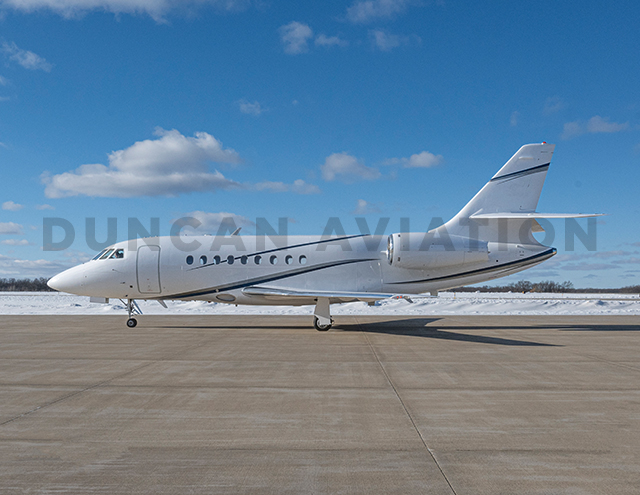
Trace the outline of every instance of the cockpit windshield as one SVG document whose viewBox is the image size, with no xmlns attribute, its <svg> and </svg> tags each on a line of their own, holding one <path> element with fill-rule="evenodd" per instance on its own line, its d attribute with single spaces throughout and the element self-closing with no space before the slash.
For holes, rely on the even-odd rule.
<svg viewBox="0 0 640 495">
<path fill-rule="evenodd" d="M 92 261 L 95 260 L 99 259 L 107 250 L 106 248 L 105 250 L 104 250 L 99 253 L 93 258 L 92 257 Z"/>
<path fill-rule="evenodd" d="M 110 254 L 115 250 L 111 249 L 107 249 L 105 253 L 99 258 L 100 260 L 108 258 Z"/>
<path fill-rule="evenodd" d="M 124 249 L 120 248 L 121 249 L 107 248 L 102 251 L 95 256 L 92 261 L 96 260 L 113 259 L 124 259 Z"/>
<path fill-rule="evenodd" d="M 120 259 L 124 258 L 124 249 L 116 249 L 110 257 L 110 259 Z"/>
</svg>

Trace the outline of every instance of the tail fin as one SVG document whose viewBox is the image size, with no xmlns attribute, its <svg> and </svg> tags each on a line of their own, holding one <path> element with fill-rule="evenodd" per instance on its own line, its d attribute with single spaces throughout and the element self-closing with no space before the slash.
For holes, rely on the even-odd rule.
<svg viewBox="0 0 640 495">
<path fill-rule="evenodd" d="M 562 213 L 540 213 L 535 211 L 551 160 L 555 145 L 542 143 L 523 146 L 474 197 L 455 217 L 435 230 L 440 231 L 440 235 L 454 235 L 486 242 L 511 243 L 541 246 L 531 233 L 543 231 L 536 219 L 583 218 L 602 216 L 604 214 Z"/>
<path fill-rule="evenodd" d="M 519 213 L 534 212 L 536 208 L 551 160 L 555 145 L 543 143 L 544 144 L 531 144 L 522 146 L 513 156 L 456 216 L 469 217 L 474 214 L 481 214 L 505 212 Z"/>
<path fill-rule="evenodd" d="M 444 225 L 449 234 L 470 235 L 470 220 L 477 219 L 480 215 L 514 213 L 522 214 L 535 212 L 550 163 L 555 145 L 543 143 L 523 145 L 457 215 Z M 532 224 L 531 220 L 526 220 Z"/>
</svg>

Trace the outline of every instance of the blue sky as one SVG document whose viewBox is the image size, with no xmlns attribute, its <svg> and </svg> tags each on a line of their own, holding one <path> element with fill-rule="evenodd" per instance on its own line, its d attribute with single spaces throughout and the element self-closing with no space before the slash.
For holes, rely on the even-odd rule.
<svg viewBox="0 0 640 495">
<path fill-rule="evenodd" d="M 597 225 L 597 251 L 590 252 L 578 242 L 575 251 L 565 251 L 563 222 L 553 222 L 558 257 L 510 279 L 571 281 L 577 286 L 615 287 L 639 284 L 640 250 L 638 192 L 640 156 L 640 5 L 636 2 L 563 2 L 363 0 L 313 2 L 245 0 L 0 0 L 0 277 L 49 276 L 93 254 L 85 239 L 85 217 L 95 217 L 98 240 L 106 239 L 107 217 L 118 218 L 118 240 L 127 239 L 127 218 L 136 216 L 144 226 L 159 216 L 162 234 L 168 234 L 172 220 L 190 214 L 203 220 L 202 232 L 215 232 L 221 213 L 229 213 L 250 234 L 257 216 L 276 226 L 279 217 L 290 217 L 289 234 L 321 234 L 329 217 L 339 217 L 347 232 L 358 232 L 356 216 L 364 216 L 373 228 L 381 216 L 391 218 L 386 233 L 400 230 L 400 217 L 410 218 L 412 231 L 425 231 L 436 216 L 447 220 L 461 208 L 522 144 L 545 141 L 558 144 L 538 208 L 541 212 L 606 212 Z M 43 251 L 43 217 L 67 218 L 77 232 L 73 246 L 61 252 Z"/>
</svg>

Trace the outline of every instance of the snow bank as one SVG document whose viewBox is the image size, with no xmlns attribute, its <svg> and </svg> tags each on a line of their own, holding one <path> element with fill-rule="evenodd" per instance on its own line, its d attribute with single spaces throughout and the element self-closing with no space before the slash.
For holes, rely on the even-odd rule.
<svg viewBox="0 0 640 495">
<path fill-rule="evenodd" d="M 477 315 L 640 315 L 640 298 L 636 295 L 606 294 L 528 294 L 496 293 L 441 293 L 437 298 L 417 299 L 412 303 L 404 300 L 383 300 L 372 307 L 360 302 L 332 306 L 332 314 L 337 315 Z M 0 292 L 0 315 L 70 315 L 105 314 L 126 315 L 125 306 L 118 300 L 112 300 L 107 305 L 90 303 L 89 298 L 53 292 L 31 293 Z M 194 301 L 167 301 L 168 309 L 153 301 L 138 301 L 144 314 L 226 314 L 243 314 L 308 315 L 313 313 L 313 306 L 294 307 L 280 306 L 242 306 Z"/>
</svg>

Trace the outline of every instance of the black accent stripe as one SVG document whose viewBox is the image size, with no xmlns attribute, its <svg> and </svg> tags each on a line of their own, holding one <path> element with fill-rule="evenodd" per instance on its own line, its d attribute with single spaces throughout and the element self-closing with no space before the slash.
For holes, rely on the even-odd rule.
<svg viewBox="0 0 640 495">
<path fill-rule="evenodd" d="M 510 180 L 522 177 L 528 175 L 548 170 L 550 163 L 537 166 L 527 169 L 521 171 L 515 172 L 497 177 L 491 178 L 490 182 L 507 179 Z"/>
<path fill-rule="evenodd" d="M 240 282 L 236 282 L 189 292 L 162 296 L 163 299 L 179 299 L 200 296 L 234 290 L 259 284 L 271 282 L 328 268 L 350 264 L 364 262 L 378 261 L 377 257 L 369 259 L 359 259 L 345 260 L 337 262 L 325 263 L 303 268 L 299 268 L 283 273 L 254 278 Z"/>
<path fill-rule="evenodd" d="M 353 235 L 340 238 L 332 238 L 323 240 L 277 248 L 234 257 L 234 261 L 241 258 L 243 256 L 251 257 L 291 249 L 333 242 L 340 242 L 346 240 L 368 236 L 372 234 L 360 234 L 358 235 Z M 191 268 L 187 271 L 190 271 L 217 265 L 216 263 L 210 263 Z M 221 259 L 220 264 L 227 263 L 227 259 Z"/>
<path fill-rule="evenodd" d="M 554 248 L 551 249 L 522 260 L 513 261 L 496 266 L 479 269 L 447 276 L 425 279 L 400 282 L 390 282 L 389 285 L 411 284 L 441 281 L 473 275 L 495 271 L 501 271 L 510 266 L 514 267 L 518 265 L 525 266 L 532 263 L 536 260 L 543 257 L 550 257 L 556 254 L 557 250 Z"/>
</svg>

